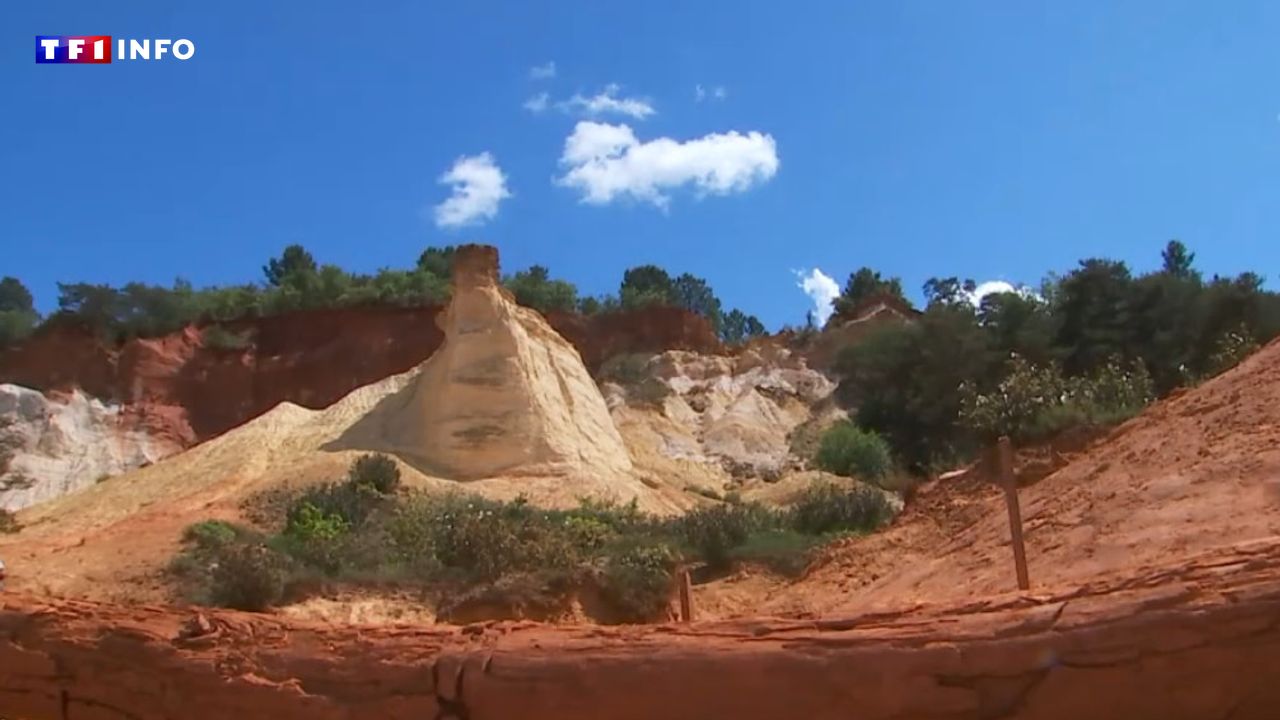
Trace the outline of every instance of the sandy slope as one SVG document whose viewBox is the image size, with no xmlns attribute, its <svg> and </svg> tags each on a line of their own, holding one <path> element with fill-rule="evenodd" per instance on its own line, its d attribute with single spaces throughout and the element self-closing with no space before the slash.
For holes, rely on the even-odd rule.
<svg viewBox="0 0 1280 720">
<path fill-rule="evenodd" d="M 340 478 L 359 450 L 328 450 L 351 426 L 416 379 L 418 369 L 358 389 L 327 409 L 315 411 L 286 403 L 228 433 L 178 455 L 27 510 L 18 516 L 25 527 L 20 534 L 0 537 L 0 554 L 9 566 L 10 586 L 58 595 L 91 597 L 123 601 L 155 601 L 169 596 L 160 571 L 176 552 L 183 527 L 208 518 L 240 519 L 242 500 L 263 489 L 307 485 Z M 571 506 L 582 496 L 611 497 L 623 501 L 632 497 L 605 481 L 579 475 L 567 477 L 499 477 L 462 483 L 425 475 L 408 465 L 400 464 L 404 480 L 410 487 L 468 490 L 499 498 L 513 498 L 523 493 L 537 504 Z M 673 510 L 675 505 L 637 482 L 641 507 L 660 512 Z"/>
<path fill-rule="evenodd" d="M 1020 492 L 1033 591 L 1078 586 L 1153 572 L 1196 556 L 1213 556 L 1245 542 L 1274 540 L 1280 533 L 1280 342 L 1274 342 L 1235 368 L 1200 386 L 1163 401 L 1117 429 L 1067 466 Z M 864 607 L 975 598 L 1014 588 L 1007 520 L 1001 496 L 990 487 L 972 487 L 956 492 L 935 489 L 933 497 L 944 499 L 926 512 L 908 512 L 889 531 L 835 548 L 807 579 L 777 594 L 767 605 L 767 611 L 829 613 Z"/>
</svg>

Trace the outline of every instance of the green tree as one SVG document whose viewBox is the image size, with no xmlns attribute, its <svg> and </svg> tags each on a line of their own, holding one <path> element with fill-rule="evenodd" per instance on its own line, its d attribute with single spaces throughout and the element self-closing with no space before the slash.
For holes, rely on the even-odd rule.
<svg viewBox="0 0 1280 720">
<path fill-rule="evenodd" d="M 1189 252 L 1187 248 L 1181 241 L 1175 239 L 1169 241 L 1162 253 L 1162 268 L 1164 273 L 1179 278 L 1199 278 L 1199 273 L 1193 269 L 1195 253 Z"/>
<path fill-rule="evenodd" d="M 544 314 L 553 311 L 573 312 L 578 303 L 576 286 L 566 281 L 550 279 L 548 268 L 538 265 L 534 265 L 507 278 L 503 283 L 512 292 L 519 304 L 535 309 Z"/>
<path fill-rule="evenodd" d="M 705 279 L 694 276 L 688 273 L 684 273 L 673 280 L 671 293 L 676 305 L 708 319 L 712 324 L 713 328 L 718 328 L 721 322 L 722 311 L 721 302 L 715 294 Z"/>
<path fill-rule="evenodd" d="M 762 336 L 766 333 L 765 327 L 755 316 L 746 314 L 735 308 L 723 316 L 719 330 L 719 334 L 722 341 L 733 344 L 739 343 L 751 338 Z"/>
<path fill-rule="evenodd" d="M 900 279 L 895 277 L 889 278 L 882 277 L 880 273 L 867 267 L 863 267 L 850 275 L 840 296 L 834 302 L 835 313 L 839 315 L 848 315 L 861 303 L 869 298 L 880 295 L 888 295 L 906 303 L 907 301 L 903 292 Z"/>
<path fill-rule="evenodd" d="M 990 347 L 1004 358 L 1015 353 L 1037 363 L 1051 363 L 1057 356 L 1053 346 L 1055 331 L 1055 322 L 1048 304 L 1036 297 L 1013 292 L 1003 293 L 992 293 L 984 296 L 977 310 L 977 320 L 988 336 Z"/>
<path fill-rule="evenodd" d="M 994 382 L 999 372 L 999 363 L 991 351 L 971 309 L 964 306 L 934 305 L 914 323 L 898 323 L 877 327 L 859 342 L 839 352 L 835 369 L 839 376 L 838 399 L 848 407 L 855 407 L 858 426 L 876 431 L 890 443 L 896 457 L 914 469 L 923 470 L 936 463 L 966 456 L 973 448 L 973 437 L 958 424 L 962 387 L 967 381 L 984 387 Z"/>
<path fill-rule="evenodd" d="M 452 278 L 452 261 L 457 247 L 451 245 L 443 247 L 428 247 L 420 255 L 417 262 L 417 268 L 447 281 Z"/>
<path fill-rule="evenodd" d="M 27 288 L 18 278 L 7 276 L 0 280 L 0 312 L 22 312 L 31 313 L 35 312 L 33 296 Z"/>
<path fill-rule="evenodd" d="M 1055 312 L 1058 317 L 1056 344 L 1062 348 L 1064 369 L 1069 376 L 1085 374 L 1099 368 L 1113 356 L 1132 357 L 1129 335 L 1132 321 L 1134 283 L 1128 267 L 1122 262 L 1093 258 L 1081 261 L 1078 268 L 1063 278 L 1060 284 Z"/>
<path fill-rule="evenodd" d="M 269 284 L 275 286 L 283 284 L 286 278 L 296 273 L 316 272 L 317 266 L 314 258 L 302 245 L 294 244 L 286 247 L 280 258 L 270 259 L 267 264 L 263 266 L 263 272 Z"/>
<path fill-rule="evenodd" d="M 630 309 L 656 305 L 672 305 L 675 301 L 672 279 L 666 271 L 655 265 L 643 265 L 626 270 L 619 289 L 619 299 L 623 308 Z"/>
<path fill-rule="evenodd" d="M 4 277 L 0 282 L 0 348 L 15 343 L 25 338 L 30 334 L 39 318 L 34 306 L 34 300 L 30 292 L 21 281 L 13 277 Z"/>
<path fill-rule="evenodd" d="M 976 283 L 971 279 L 961 280 L 954 276 L 944 278 L 931 277 L 924 283 L 923 288 L 927 305 L 941 304 L 950 305 L 969 302 L 976 288 Z"/>
</svg>

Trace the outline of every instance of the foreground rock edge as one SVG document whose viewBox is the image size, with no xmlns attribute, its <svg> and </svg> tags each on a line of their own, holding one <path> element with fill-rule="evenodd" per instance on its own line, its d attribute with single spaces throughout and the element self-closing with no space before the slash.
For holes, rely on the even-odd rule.
<svg viewBox="0 0 1280 720">
<path fill-rule="evenodd" d="M 128 607 L 8 594 L 0 605 L 0 710 L 8 718 L 309 718 L 707 718 L 992 718 L 1273 717 L 1280 700 L 1280 538 L 1196 557 L 1171 567 L 1142 569 L 1125 579 L 1051 592 L 1003 595 L 961 605 L 921 605 L 826 619 L 762 619 L 635 627 L 559 626 L 504 622 L 468 626 L 388 627 L 330 626 L 234 612 L 155 606 Z"/>
</svg>

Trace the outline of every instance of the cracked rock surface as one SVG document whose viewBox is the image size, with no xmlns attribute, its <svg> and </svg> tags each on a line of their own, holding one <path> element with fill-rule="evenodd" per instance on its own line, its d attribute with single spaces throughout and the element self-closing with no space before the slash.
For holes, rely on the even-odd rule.
<svg viewBox="0 0 1280 720">
<path fill-rule="evenodd" d="M 1257 542 L 1146 576 L 1048 594 L 1008 594 L 965 604 L 928 605 L 817 620 L 763 619 L 641 627 L 554 626 L 506 622 L 457 627 L 331 626 L 242 613 L 162 607 L 127 607 L 10 595 L 0 604 L 0 706 L 6 717 L 32 720 L 206 718 L 338 719 L 373 718 L 559 719 L 848 718 L 1274 718 L 1280 705 L 1280 546 Z"/>
</svg>

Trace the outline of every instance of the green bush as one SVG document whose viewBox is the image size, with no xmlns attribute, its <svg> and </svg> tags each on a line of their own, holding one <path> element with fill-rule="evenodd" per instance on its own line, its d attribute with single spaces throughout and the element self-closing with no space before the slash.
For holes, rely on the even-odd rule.
<svg viewBox="0 0 1280 720">
<path fill-rule="evenodd" d="M 213 550 L 230 544 L 241 538 L 244 531 L 231 523 L 220 520 L 208 520 L 189 525 L 183 532 L 183 542 L 191 543 L 202 550 Z"/>
<path fill-rule="evenodd" d="M 210 598 L 214 605 L 249 611 L 262 611 L 278 603 L 283 595 L 285 575 L 283 559 L 267 547 L 254 544 L 233 544 L 226 547 L 218 553 L 217 561 L 211 575 Z"/>
<path fill-rule="evenodd" d="M 371 487 L 350 482 L 338 484 L 328 484 L 309 489 L 298 497 L 288 511 L 286 528 L 301 520 L 300 516 L 308 506 L 318 511 L 325 516 L 338 516 L 352 528 L 356 528 L 363 524 L 370 515 L 383 505 L 386 499 Z"/>
<path fill-rule="evenodd" d="M 723 568 L 729 565 L 732 550 L 744 543 L 752 532 L 768 528 L 777 522 L 773 512 L 757 504 L 719 505 L 694 510 L 676 521 L 682 541 L 712 568 Z"/>
<path fill-rule="evenodd" d="M 1140 361 L 1126 368 L 1118 358 L 1112 358 L 1087 377 L 1064 378 L 1056 365 L 1034 365 L 1016 354 L 1010 361 L 1008 373 L 992 391 L 978 394 L 970 385 L 963 386 L 960 421 L 989 442 L 1003 435 L 1022 442 L 1041 440 L 1071 427 L 1111 425 L 1131 417 L 1153 400 L 1154 394 L 1152 379 Z"/>
<path fill-rule="evenodd" d="M 444 567 L 456 569 L 475 579 L 492 579 L 512 571 L 550 569 L 570 566 L 579 559 L 579 555 L 563 525 L 552 522 L 547 513 L 536 510 L 520 499 L 506 504 L 477 498 L 450 498 L 445 500 L 437 518 L 432 541 L 436 557 Z"/>
<path fill-rule="evenodd" d="M 645 622 L 661 618 L 669 604 L 674 584 L 675 555 L 668 546 L 659 544 L 649 545 L 634 545 L 619 549 L 606 559 L 600 580 L 602 597 L 618 613 L 619 619 L 625 622 Z"/>
<path fill-rule="evenodd" d="M 383 454 L 369 454 L 358 458 L 352 465 L 349 472 L 349 481 L 354 484 L 366 486 L 382 494 L 394 494 L 401 485 L 401 476 L 399 468 L 392 458 Z"/>
<path fill-rule="evenodd" d="M 819 483 L 807 489 L 792 506 L 790 514 L 790 525 L 795 531 L 809 535 L 823 535 L 836 532 L 871 532 L 892 518 L 892 509 L 882 492 L 874 488 L 860 485 L 852 488 L 845 488 L 835 484 Z"/>
<path fill-rule="evenodd" d="M 888 444 L 874 431 L 863 430 L 847 420 L 834 425 L 824 433 L 815 457 L 815 462 L 819 468 L 843 476 L 856 476 L 867 481 L 876 481 L 886 476 L 892 468 L 892 458 Z"/>
</svg>

